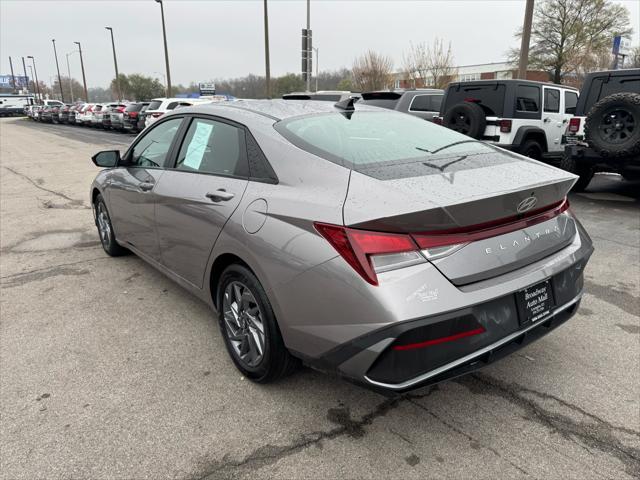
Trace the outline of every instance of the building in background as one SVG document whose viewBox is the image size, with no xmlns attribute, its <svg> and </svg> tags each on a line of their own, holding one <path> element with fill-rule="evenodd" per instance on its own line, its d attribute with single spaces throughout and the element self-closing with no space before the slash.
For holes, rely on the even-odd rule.
<svg viewBox="0 0 640 480">
<path fill-rule="evenodd" d="M 492 80 L 511 79 L 516 77 L 517 73 L 517 68 L 512 63 L 506 62 L 495 62 L 483 64 L 459 66 L 454 69 L 456 73 L 449 78 L 449 82 L 462 81 L 487 80 Z M 418 88 L 431 86 L 428 77 L 424 83 L 421 79 L 413 80 L 407 72 L 398 72 L 394 74 L 395 88 Z M 529 70 L 526 76 L 528 80 L 549 82 L 551 78 L 549 74 L 543 71 Z"/>
</svg>

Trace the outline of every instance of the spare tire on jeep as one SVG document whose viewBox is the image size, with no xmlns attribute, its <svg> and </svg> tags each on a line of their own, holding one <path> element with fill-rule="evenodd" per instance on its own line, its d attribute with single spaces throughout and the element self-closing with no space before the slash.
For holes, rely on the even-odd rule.
<svg viewBox="0 0 640 480">
<path fill-rule="evenodd" d="M 585 124 L 585 137 L 590 146 L 604 157 L 624 157 L 640 155 L 640 94 L 634 93 L 618 93 L 606 97 L 595 104 L 589 112 Z"/>
<path fill-rule="evenodd" d="M 486 128 L 486 116 L 484 110 L 480 106 L 475 103 L 469 102 L 462 102 L 453 106 L 444 114 L 443 123 L 444 126 L 473 138 L 480 139 L 483 135 Z"/>
</svg>

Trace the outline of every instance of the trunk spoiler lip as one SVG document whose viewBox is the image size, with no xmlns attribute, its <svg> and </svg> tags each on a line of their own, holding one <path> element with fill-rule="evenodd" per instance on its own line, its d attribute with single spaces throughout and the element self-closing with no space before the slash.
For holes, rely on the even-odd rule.
<svg viewBox="0 0 640 480">
<path fill-rule="evenodd" d="M 455 244 L 468 243 L 501 235 L 526 228 L 552 219 L 566 211 L 570 207 L 567 197 L 550 205 L 528 212 L 482 223 L 471 225 L 434 231 L 418 232 L 410 234 L 421 248 L 429 248 Z"/>
</svg>

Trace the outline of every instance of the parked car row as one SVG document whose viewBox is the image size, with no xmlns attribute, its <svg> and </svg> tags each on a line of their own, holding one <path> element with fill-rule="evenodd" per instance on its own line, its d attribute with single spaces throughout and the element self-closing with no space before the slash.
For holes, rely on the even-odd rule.
<svg viewBox="0 0 640 480">
<path fill-rule="evenodd" d="M 203 98 L 199 99 L 183 98 L 158 98 L 150 101 L 64 104 L 60 102 L 47 100 L 43 105 L 32 105 L 25 107 L 24 113 L 34 121 L 50 123 L 76 125 L 136 133 L 141 131 L 154 122 L 164 114 L 177 108 L 210 102 L 210 99 Z"/>
</svg>

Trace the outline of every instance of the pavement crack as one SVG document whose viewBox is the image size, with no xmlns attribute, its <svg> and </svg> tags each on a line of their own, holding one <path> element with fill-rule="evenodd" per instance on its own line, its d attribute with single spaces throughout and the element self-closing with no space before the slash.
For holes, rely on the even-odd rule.
<svg viewBox="0 0 640 480">
<path fill-rule="evenodd" d="M 32 282 L 46 279 L 51 277 L 62 276 L 73 276 L 89 274 L 89 270 L 77 268 L 71 268 L 75 265 L 105 259 L 105 256 L 89 259 L 41 268 L 0 277 L 0 285 L 4 288 L 12 288 L 24 285 Z"/>
<path fill-rule="evenodd" d="M 468 433 L 437 415 L 425 406 L 410 398 L 409 402 L 419 408 L 454 432 L 464 437 L 472 443 L 488 450 L 498 457 L 504 460 L 520 472 L 528 476 L 532 475 L 521 467 L 509 459 L 504 457 L 494 448 L 482 443 L 482 442 Z"/>
<path fill-rule="evenodd" d="M 295 454 L 311 446 L 321 446 L 322 441 L 335 439 L 346 435 L 352 438 L 360 438 L 366 435 L 365 427 L 369 426 L 377 419 L 385 415 L 399 406 L 402 402 L 429 396 L 432 392 L 437 391 L 437 386 L 428 390 L 427 394 L 407 394 L 391 397 L 378 404 L 371 412 L 367 413 L 357 420 L 351 418 L 349 408 L 342 405 L 333 409 L 329 409 L 327 416 L 329 420 L 339 425 L 329 430 L 312 432 L 301 435 L 294 441 L 286 445 L 273 445 L 269 444 L 259 447 L 241 459 L 233 460 L 228 454 L 223 456 L 222 461 L 209 461 L 202 471 L 206 472 L 195 477 L 200 480 L 210 480 L 220 478 L 228 478 L 233 474 L 237 474 L 239 470 L 255 470 L 275 463 L 282 459 Z"/>
<path fill-rule="evenodd" d="M 626 472 L 633 477 L 640 477 L 640 449 L 623 444 L 616 434 L 629 436 L 635 439 L 640 438 L 640 432 L 630 428 L 613 425 L 609 422 L 581 408 L 554 395 L 534 390 L 512 383 L 508 383 L 482 373 L 476 373 L 458 381 L 474 393 L 481 394 L 488 394 L 500 397 L 522 408 L 529 414 L 531 419 L 561 435 L 566 439 L 575 443 L 578 439 L 586 446 L 614 456 L 622 463 Z M 588 420 L 584 421 L 577 420 L 568 415 L 552 411 L 529 397 L 535 397 L 547 402 L 552 402 Z"/>
<path fill-rule="evenodd" d="M 42 185 L 42 180 L 37 181 L 22 173 L 10 167 L 2 166 L 7 170 L 25 180 L 38 189 L 56 196 L 65 200 L 69 204 L 63 205 L 55 205 L 50 202 L 44 202 L 43 205 L 47 208 L 90 208 L 81 200 L 72 198 L 63 193 L 47 188 Z"/>
</svg>

